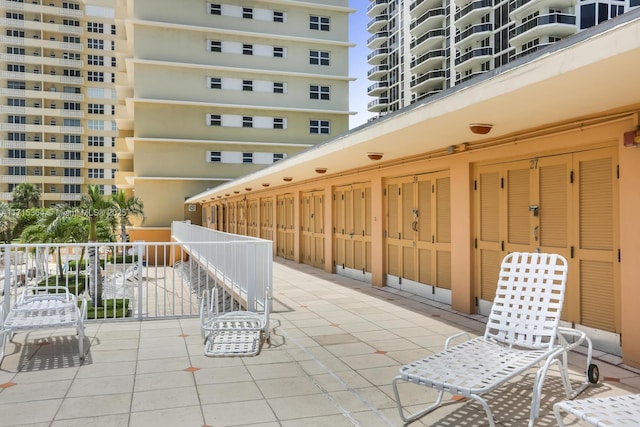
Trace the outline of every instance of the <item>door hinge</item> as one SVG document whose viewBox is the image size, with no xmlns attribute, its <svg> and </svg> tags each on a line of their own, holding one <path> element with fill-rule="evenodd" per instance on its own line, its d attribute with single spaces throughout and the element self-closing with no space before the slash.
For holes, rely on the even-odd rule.
<svg viewBox="0 0 640 427">
<path fill-rule="evenodd" d="M 436 243 L 435 242 L 435 237 L 436 236 L 432 235 L 432 244 Z"/>
<path fill-rule="evenodd" d="M 622 262 L 621 261 L 621 251 L 619 248 L 617 253 L 618 263 Z"/>
<path fill-rule="evenodd" d="M 476 295 L 475 299 L 474 297 L 475 303 L 476 308 L 479 304 L 479 299 Z"/>
<path fill-rule="evenodd" d="M 478 247 L 478 240 L 476 237 L 474 240 L 474 248 L 477 249 Z"/>
<path fill-rule="evenodd" d="M 386 187 L 383 191 L 383 194 L 386 198 L 387 194 L 387 190 Z"/>
<path fill-rule="evenodd" d="M 500 180 L 500 188 L 503 189 L 504 187 L 504 177 L 501 177 Z"/>
<path fill-rule="evenodd" d="M 574 181 L 574 171 L 572 171 L 574 170 L 570 171 L 569 176 L 569 182 L 572 184 Z"/>
<path fill-rule="evenodd" d="M 620 169 L 619 165 L 616 165 L 616 178 L 619 179 L 620 179 Z"/>
<path fill-rule="evenodd" d="M 474 191 L 477 191 L 478 186 L 477 184 L 477 180 L 474 180 L 473 187 Z"/>
<path fill-rule="evenodd" d="M 504 251 L 504 241 L 501 241 L 501 251 Z"/>
<path fill-rule="evenodd" d="M 570 249 L 570 258 L 573 259 L 574 257 L 574 246 L 571 246 Z"/>
<path fill-rule="evenodd" d="M 432 185 L 431 188 L 432 193 L 435 193 L 435 185 Z"/>
</svg>

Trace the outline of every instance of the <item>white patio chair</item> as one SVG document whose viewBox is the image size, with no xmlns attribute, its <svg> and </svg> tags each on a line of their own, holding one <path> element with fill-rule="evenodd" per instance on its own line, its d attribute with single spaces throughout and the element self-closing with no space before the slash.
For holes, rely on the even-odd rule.
<svg viewBox="0 0 640 427">
<path fill-rule="evenodd" d="M 495 426 L 491 409 L 482 395 L 495 389 L 534 367 L 538 367 L 534 381 L 529 426 L 532 426 L 539 412 L 540 398 L 545 377 L 551 365 L 556 365 L 559 369 L 567 398 L 573 398 L 591 383 L 597 382 L 597 367 L 591 364 L 592 348 L 590 339 L 582 331 L 558 327 L 564 297 L 567 272 L 566 259 L 559 255 L 535 253 L 511 253 L 502 260 L 495 297 L 484 335 L 473 339 L 466 333 L 455 334 L 445 341 L 445 350 L 402 367 L 392 383 L 400 416 L 406 422 L 414 421 L 439 407 L 445 392 L 466 397 L 476 401 L 484 408 L 490 426 Z M 440 392 L 434 404 L 405 417 L 398 389 L 398 382 L 407 382 L 436 389 Z M 578 389 L 573 390 L 567 374 L 567 352 L 586 341 L 588 346 L 586 381 Z M 467 341 L 452 346 L 452 341 L 466 335 Z"/>
<path fill-rule="evenodd" d="M 561 410 L 572 415 L 579 419 L 597 427 L 612 426 L 636 426 L 640 425 L 640 394 L 630 394 L 632 395 L 611 396 L 559 402 L 554 405 L 554 411 L 559 427 L 565 427 Z"/>
<path fill-rule="evenodd" d="M 66 286 L 27 286 L 22 292 L 11 307 L 8 313 L 4 313 L 3 307 L 0 307 L 0 365 L 4 357 L 7 335 L 11 340 L 17 332 L 41 329 L 54 329 L 68 327 L 72 327 L 76 329 L 78 337 L 78 347 L 80 358 L 83 359 L 84 355 L 83 347 L 84 343 L 84 321 L 87 309 L 87 301 L 84 295 L 79 308 L 76 296 L 70 293 Z"/>
</svg>

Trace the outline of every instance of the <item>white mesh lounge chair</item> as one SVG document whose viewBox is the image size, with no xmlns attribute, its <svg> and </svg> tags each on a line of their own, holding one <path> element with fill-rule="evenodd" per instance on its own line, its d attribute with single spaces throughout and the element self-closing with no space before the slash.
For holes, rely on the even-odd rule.
<svg viewBox="0 0 640 427">
<path fill-rule="evenodd" d="M 68 288 L 64 286 L 47 286 L 43 287 L 33 286 L 27 286 L 17 298 L 6 315 L 0 306 L 0 365 L 4 357 L 7 335 L 11 339 L 17 332 L 41 329 L 53 329 L 69 327 L 76 328 L 78 339 L 78 347 L 80 358 L 84 357 L 83 347 L 84 335 L 84 320 L 87 308 L 87 300 L 83 297 L 80 308 L 76 296 L 70 293 Z"/>
<path fill-rule="evenodd" d="M 553 254 L 527 253 L 511 253 L 502 260 L 495 297 L 484 335 L 473 339 L 466 332 L 448 337 L 443 351 L 404 366 L 392 383 L 400 416 L 406 422 L 414 421 L 440 406 L 445 392 L 466 397 L 476 401 L 484 408 L 490 426 L 495 426 L 491 409 L 482 395 L 495 389 L 534 367 L 538 367 L 534 381 L 529 424 L 531 427 L 539 413 L 540 397 L 545 377 L 551 365 L 558 365 L 567 397 L 573 398 L 592 382 L 597 382 L 597 368 L 591 364 L 592 349 L 590 340 L 582 331 L 558 327 L 563 303 L 567 273 L 566 260 L 561 256 Z M 440 393 L 433 404 L 406 417 L 398 389 L 398 382 L 407 382 L 436 389 Z M 574 391 L 569 381 L 567 370 L 567 352 L 586 341 L 588 345 L 587 372 L 584 384 Z M 465 335 L 468 341 L 452 346 L 453 340 Z"/>
<path fill-rule="evenodd" d="M 204 355 L 209 356 L 254 356 L 259 353 L 263 337 L 263 333 L 267 324 L 267 312 L 261 313 L 249 311 L 232 311 L 220 313 L 220 304 L 224 305 L 224 301 L 218 301 L 218 289 L 214 288 L 212 292 L 206 291 L 201 301 L 200 318 L 202 332 L 205 339 Z"/>
<path fill-rule="evenodd" d="M 611 396 L 559 402 L 554 405 L 554 412 L 559 426 L 564 427 L 563 416 L 562 412 L 570 414 L 581 420 L 598 427 L 611 426 L 636 426 L 640 425 L 640 394 L 634 394 L 630 395 Z"/>
</svg>

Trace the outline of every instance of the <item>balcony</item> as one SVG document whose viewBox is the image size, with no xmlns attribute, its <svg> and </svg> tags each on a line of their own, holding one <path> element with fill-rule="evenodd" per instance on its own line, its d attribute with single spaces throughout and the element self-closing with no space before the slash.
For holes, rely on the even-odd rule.
<svg viewBox="0 0 640 427">
<path fill-rule="evenodd" d="M 460 65 L 464 64 L 464 69 L 472 68 L 475 64 L 484 62 L 492 58 L 493 53 L 493 49 L 488 47 L 480 48 L 473 49 L 455 58 L 455 62 L 456 68 Z"/>
<path fill-rule="evenodd" d="M 442 0 L 413 0 L 410 4 L 409 10 L 412 17 L 418 17 L 425 13 L 428 10 L 434 8 L 442 8 L 443 4 Z"/>
<path fill-rule="evenodd" d="M 390 50 L 387 48 L 379 48 L 381 49 L 377 49 L 372 52 L 368 54 L 367 59 L 368 64 L 373 65 L 378 65 L 383 61 L 388 58 L 388 55 Z"/>
<path fill-rule="evenodd" d="M 0 25 L 7 27 L 18 28 L 28 31 L 43 31 L 52 33 L 71 34 L 79 35 L 83 33 L 83 27 L 79 26 L 72 26 L 55 23 L 35 21 L 36 20 L 17 20 L 4 18 L 0 18 Z"/>
<path fill-rule="evenodd" d="M 388 98 L 378 98 L 368 103 L 368 104 L 367 108 L 369 112 L 380 112 L 387 109 L 389 106 L 389 102 Z"/>
<path fill-rule="evenodd" d="M 389 0 L 371 0 L 370 4 L 367 7 L 367 8 L 366 12 L 369 17 L 373 17 L 374 16 L 385 10 L 388 5 Z"/>
<path fill-rule="evenodd" d="M 367 47 L 371 49 L 375 49 L 380 47 L 385 43 L 388 41 L 389 33 L 385 31 L 380 31 L 382 32 L 377 32 L 369 37 L 367 41 Z"/>
<path fill-rule="evenodd" d="M 441 28 L 429 31 L 418 38 L 412 41 L 410 47 L 410 53 L 415 56 L 419 56 L 424 53 L 435 48 L 439 48 L 443 47 L 443 43 L 445 39 L 447 31 Z"/>
<path fill-rule="evenodd" d="M 82 17 L 84 13 L 80 10 L 57 7 L 50 3 L 44 1 L 41 5 L 39 0 L 31 0 L 33 1 L 26 0 L 23 2 L 16 2 L 5 0 L 0 2 L 0 8 L 28 13 L 28 12 L 37 13 L 42 13 L 52 15 L 67 17 Z"/>
<path fill-rule="evenodd" d="M 574 0 L 512 0 L 509 4 L 509 15 L 511 20 L 516 21 L 521 21 L 524 17 L 528 16 L 537 11 L 537 12 L 548 11 L 548 8 L 562 10 L 567 10 L 575 5 Z"/>
<path fill-rule="evenodd" d="M 388 73 L 388 65 L 377 65 L 369 70 L 367 73 L 367 76 L 369 80 L 377 80 Z"/>
<path fill-rule="evenodd" d="M 378 31 L 380 30 L 387 25 L 389 20 L 389 16 L 387 15 L 379 15 L 370 20 L 367 25 L 367 30 L 369 33 L 373 33 Z"/>
<path fill-rule="evenodd" d="M 375 96 L 379 95 L 387 90 L 389 86 L 389 82 L 387 81 L 381 81 L 373 84 L 369 86 L 367 90 L 367 94 L 370 96 Z"/>
<path fill-rule="evenodd" d="M 470 3 L 458 11 L 455 15 L 454 25 L 459 29 L 463 29 L 472 24 L 479 23 L 481 18 L 486 14 L 491 12 L 493 8 L 491 0 L 478 0 Z"/>
<path fill-rule="evenodd" d="M 437 69 L 424 74 L 416 78 L 411 81 L 411 88 L 414 93 L 422 93 L 437 88 L 438 90 L 442 90 L 442 83 L 446 80 L 448 76 L 448 72 L 443 69 Z"/>
<path fill-rule="evenodd" d="M 430 30 L 443 28 L 444 23 L 444 19 L 446 15 L 446 9 L 442 8 L 435 8 L 437 9 L 432 9 L 410 23 L 410 33 L 414 38 L 419 38 Z"/>
<path fill-rule="evenodd" d="M 410 70 L 412 74 L 416 75 L 421 74 L 428 70 L 436 68 L 442 68 L 443 62 L 446 57 L 447 51 L 444 49 L 437 49 L 426 53 L 419 57 L 415 59 L 411 62 Z"/>
<path fill-rule="evenodd" d="M 510 44 L 513 46 L 520 46 L 530 40 L 545 36 L 566 37 L 577 32 L 576 20 L 576 16 L 571 14 L 552 13 L 554 14 L 540 15 L 516 27 L 510 31 Z"/>
<path fill-rule="evenodd" d="M 189 426 L 214 425 L 323 425 L 329 421 L 337 425 L 403 425 L 389 394 L 389 383 L 402 363 L 397 360 L 399 354 L 431 354 L 451 333 L 464 332 L 481 335 L 487 319 L 477 315 L 469 316 L 391 287 L 375 287 L 305 265 L 281 260 L 271 262 L 274 294 L 271 322 L 275 329 L 257 357 L 233 358 L 204 357 L 198 314 L 198 298 L 192 288 L 176 253 L 180 243 L 131 243 L 135 254 L 140 246 L 147 265 L 139 263 L 139 274 L 130 281 L 136 298 L 128 319 L 90 319 L 86 320 L 85 357 L 81 362 L 73 329 L 59 329 L 35 336 L 19 332 L 7 346 L 7 355 L 3 362 L 3 422 L 10 425 L 49 425 L 64 424 L 89 425 L 99 418 L 114 425 Z M 602 373 L 612 379 L 606 382 L 606 394 L 617 395 L 639 392 L 639 373 L 606 362 L 615 358 L 603 353 L 597 362 Z M 496 419 L 528 419 L 529 406 L 523 403 L 523 382 L 515 382 L 502 387 L 495 413 Z M 460 403 L 426 415 L 420 424 L 432 425 L 465 420 L 476 426 L 485 420 L 484 410 L 476 405 Z M 573 352 L 568 359 L 571 382 L 583 380 L 584 352 Z M 552 399 L 563 399 L 564 389 L 558 375 L 548 375 L 543 391 Z M 551 405 L 542 405 L 537 423 L 547 426 L 556 425 Z M 34 262 L 25 256 L 12 266 L 26 273 Z M 415 393 L 416 407 L 430 403 L 428 393 Z M 151 254 L 166 254 L 166 262 L 149 262 Z M 108 274 L 127 265 L 110 263 Z M 534 370 L 527 372 L 524 378 L 530 384 Z M 384 313 L 385 321 L 380 323 L 380 313 Z"/>
<path fill-rule="evenodd" d="M 490 36 L 493 30 L 493 24 L 489 23 L 484 24 L 480 24 L 474 25 L 468 28 L 456 35 L 455 40 L 455 45 L 457 49 L 462 50 L 466 46 L 472 45 L 474 43 L 479 40 L 486 38 Z"/>
</svg>

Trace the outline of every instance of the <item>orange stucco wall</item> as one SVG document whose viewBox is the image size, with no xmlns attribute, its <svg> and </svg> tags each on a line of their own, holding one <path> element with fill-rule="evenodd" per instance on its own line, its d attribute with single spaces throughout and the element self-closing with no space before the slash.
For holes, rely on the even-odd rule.
<svg viewBox="0 0 640 427">
<path fill-rule="evenodd" d="M 218 199 L 212 204 L 224 204 L 245 197 L 249 199 L 271 197 L 274 201 L 274 219 L 276 214 L 275 199 L 279 194 L 293 194 L 296 202 L 294 206 L 296 238 L 294 259 L 300 261 L 300 193 L 311 191 L 324 191 L 325 200 L 331 201 L 334 187 L 367 182 L 371 187 L 371 249 L 372 255 L 371 282 L 373 286 L 385 286 L 386 262 L 384 231 L 385 211 L 383 192 L 386 179 L 448 170 L 451 189 L 451 271 L 452 307 L 462 312 L 475 313 L 474 265 L 475 261 L 474 238 L 474 214 L 472 185 L 475 166 L 562 154 L 607 147 L 618 153 L 620 170 L 619 193 L 619 231 L 615 231 L 615 244 L 619 244 L 621 255 L 619 304 L 623 360 L 630 365 L 640 366 L 640 330 L 634 326 L 640 323 L 640 311 L 637 307 L 640 297 L 640 207 L 640 148 L 622 147 L 622 134 L 637 127 L 637 114 L 622 118 L 573 129 L 551 130 L 536 136 L 515 137 L 502 141 L 488 141 L 481 146 L 450 155 L 437 155 L 386 163 L 383 158 L 374 169 L 356 171 L 338 176 L 323 176 L 311 181 L 287 184 L 276 188 L 263 189 L 235 197 Z M 324 205 L 325 227 L 325 270 L 333 272 L 333 207 L 331 202 Z"/>
</svg>

